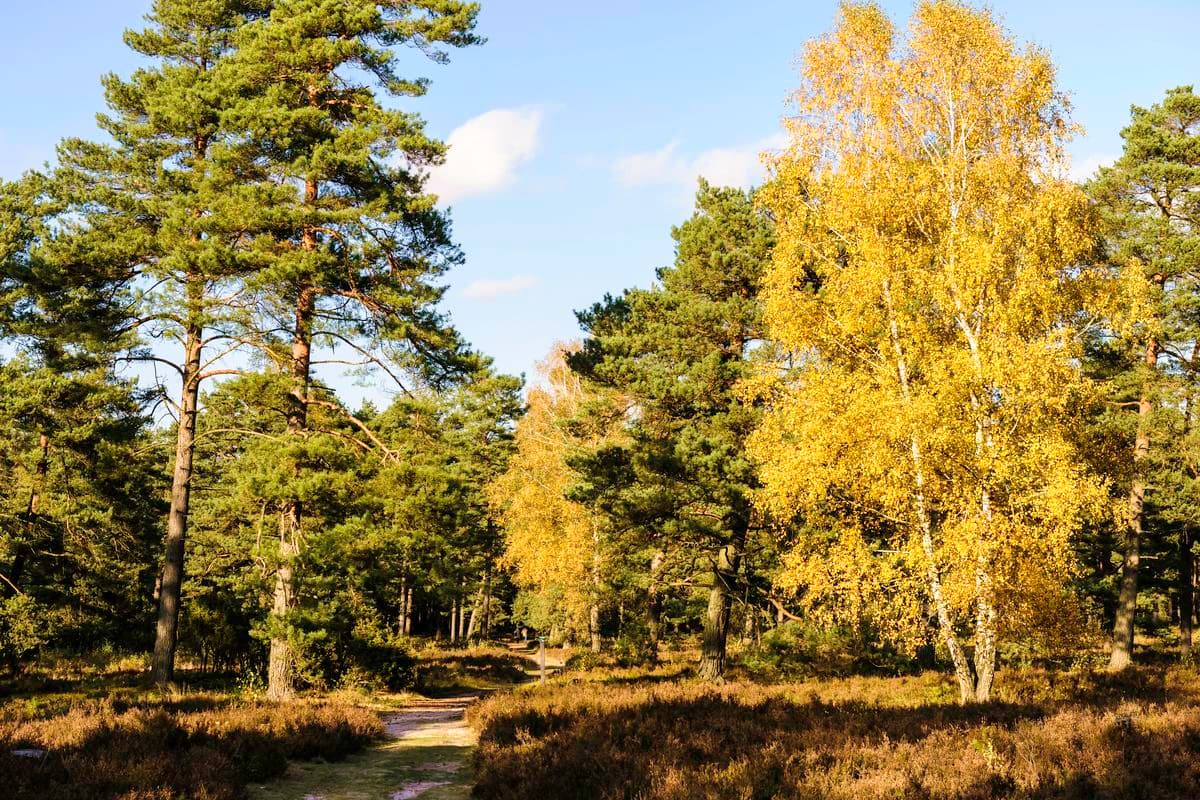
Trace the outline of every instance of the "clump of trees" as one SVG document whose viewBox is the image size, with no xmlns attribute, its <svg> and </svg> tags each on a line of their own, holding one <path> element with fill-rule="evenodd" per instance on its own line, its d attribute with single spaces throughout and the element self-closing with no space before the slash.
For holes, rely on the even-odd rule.
<svg viewBox="0 0 1200 800">
<path fill-rule="evenodd" d="M 661 628 L 663 593 L 691 601 L 682 623 L 701 635 L 700 675 L 719 680 L 734 613 L 750 639 L 757 627 L 790 618 L 913 654 L 933 648 L 953 669 L 963 702 L 988 700 L 999 657 L 1066 657 L 1099 650 L 1101 624 L 1113 626 L 1112 667 L 1129 664 L 1137 605 L 1138 548 L 1149 538 L 1157 552 L 1156 590 L 1143 598 L 1143 613 L 1169 601 L 1182 653 L 1190 653 L 1195 608 L 1191 444 L 1196 190 L 1200 128 L 1191 87 L 1172 90 L 1158 107 L 1135 110 L 1124 156 L 1083 186 L 1067 180 L 1063 146 L 1075 129 L 1047 52 L 1016 43 L 993 14 L 953 2 L 921 2 L 904 34 L 873 4 L 845 4 L 832 31 L 805 47 L 786 148 L 767 157 L 771 177 L 754 193 L 700 185 L 695 215 L 676 230 L 677 258 L 652 287 L 611 296 L 579 315 L 586 338 L 565 356 L 575 381 L 556 372 L 545 391 L 571 385 L 572 403 L 546 404 L 518 428 L 518 452 L 539 451 L 556 472 L 541 488 L 588 525 L 605 565 L 606 605 L 639 609 L 652 642 Z M 555 559 L 569 523 L 543 518 L 542 548 L 530 539 L 535 513 L 512 501 L 505 508 L 511 556 L 520 572 Z M 597 581 L 577 566 L 554 583 Z M 602 429 L 609 435 L 589 442 L 581 433 Z M 635 586 L 645 599 L 626 604 Z"/>
<path fill-rule="evenodd" d="M 146 28 L 125 37 L 147 64 L 128 77 L 106 76 L 105 141 L 65 140 L 54 167 L 0 187 L 0 466 L 0 657 L 13 672 L 42 648 L 149 650 L 153 681 L 169 685 L 180 653 L 199 668 L 265 676 L 270 697 L 354 680 L 411 681 L 404 639 L 421 634 L 460 643 L 525 628 L 626 661 L 652 661 L 669 635 L 695 636 L 701 678 L 722 680 L 731 647 L 789 620 L 768 642 L 824 640 L 950 667 L 963 702 L 988 701 L 997 664 L 1018 660 L 1090 657 L 1111 630 L 1110 667 L 1128 666 L 1139 627 L 1193 657 L 1197 570 L 1196 429 L 1200 181 L 1200 98 L 1187 86 L 1133 113 L 1121 158 L 1080 186 L 1067 180 L 1063 146 L 1075 129 L 1048 54 L 1016 42 L 993 13 L 946 0 L 921 1 L 904 33 L 874 4 L 845 3 L 832 30 L 805 47 L 786 147 L 767 156 L 768 181 L 752 192 L 700 183 L 693 214 L 672 231 L 677 253 L 649 287 L 625 289 L 578 313 L 582 340 L 554 347 L 529 391 L 463 342 L 439 307 L 445 274 L 464 259 L 423 177 L 445 151 L 398 102 L 427 90 L 396 48 L 442 63 L 451 49 L 478 44 L 476 4 L 449 0 L 321 3 L 316 0 L 156 0 Z M 349 407 L 330 379 L 346 369 L 396 390 L 387 406 Z"/>
</svg>

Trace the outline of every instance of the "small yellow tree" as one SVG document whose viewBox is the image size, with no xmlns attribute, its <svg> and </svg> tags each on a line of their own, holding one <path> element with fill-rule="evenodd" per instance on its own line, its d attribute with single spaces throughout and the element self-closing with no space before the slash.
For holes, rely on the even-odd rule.
<svg viewBox="0 0 1200 800">
<path fill-rule="evenodd" d="M 787 150 L 774 161 L 773 179 L 761 196 L 777 220 L 778 242 L 764 292 L 768 327 L 782 354 L 765 384 L 770 410 L 750 446 L 763 471 L 762 503 L 775 514 L 847 521 L 828 547 L 804 537 L 783 573 L 828 609 L 873 602 L 884 631 L 901 640 L 931 610 L 953 665 L 963 702 L 989 698 L 999 636 L 1034 623 L 1070 600 L 1065 583 L 1073 568 L 1070 539 L 1085 516 L 1104 510 L 1104 488 L 1086 470 L 1073 444 L 1077 408 L 1090 393 L 1077 367 L 1081 313 L 1103 278 L 1086 266 L 1095 246 L 1086 198 L 1062 177 L 1062 145 L 1071 128 L 1049 57 L 1037 48 L 1018 48 L 991 14 L 953 2 L 918 3 L 906 38 L 898 36 L 887 16 L 874 4 L 843 4 L 834 31 L 807 45 Z M 877 559 L 880 569 L 863 570 L 861 559 Z"/>
<path fill-rule="evenodd" d="M 534 592 L 560 591 L 566 616 L 578 629 L 588 629 L 593 651 L 599 651 L 599 598 L 602 579 L 601 520 L 596 513 L 567 497 L 572 485 L 579 479 L 567 462 L 572 452 L 589 444 L 575 437 L 566 423 L 580 413 L 590 398 L 580 378 L 571 371 L 564 358 L 570 346 L 558 345 L 538 367 L 541 382 L 528 391 L 527 411 L 518 424 L 516 435 L 517 450 L 506 472 L 489 488 L 505 532 L 506 548 L 500 563 L 512 569 L 516 585 Z"/>
</svg>

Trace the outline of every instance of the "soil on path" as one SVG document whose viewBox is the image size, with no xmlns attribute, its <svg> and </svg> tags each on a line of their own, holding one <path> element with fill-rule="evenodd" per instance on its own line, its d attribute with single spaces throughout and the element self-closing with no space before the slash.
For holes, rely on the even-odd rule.
<svg viewBox="0 0 1200 800">
<path fill-rule="evenodd" d="M 251 796 L 256 800 L 439 800 L 464 800 L 470 796 L 472 781 L 470 756 L 476 739 L 465 719 L 466 708 L 480 696 L 474 693 L 419 701 L 399 711 L 385 714 L 383 720 L 388 741 L 365 752 L 334 763 L 292 763 L 283 778 L 253 790 Z"/>
<path fill-rule="evenodd" d="M 440 698 L 418 700 L 398 711 L 385 714 L 383 719 L 387 741 L 339 763 L 299 762 L 291 764 L 285 776 L 269 784 L 251 788 L 252 800 L 468 800 L 473 783 L 471 756 L 477 739 L 466 721 L 466 709 L 482 695 L 474 690 Z M 529 681 L 538 680 L 537 653 L 520 644 L 509 648 L 530 660 Z M 548 655 L 547 672 L 561 668 L 561 659 Z"/>
</svg>

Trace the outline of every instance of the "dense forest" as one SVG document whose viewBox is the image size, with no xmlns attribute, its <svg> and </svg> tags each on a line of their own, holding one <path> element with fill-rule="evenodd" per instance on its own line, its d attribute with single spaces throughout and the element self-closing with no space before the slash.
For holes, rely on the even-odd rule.
<svg viewBox="0 0 1200 800">
<path fill-rule="evenodd" d="M 768 178 L 754 190 L 698 183 L 692 214 L 674 227 L 675 261 L 577 311 L 579 338 L 552 345 L 535 376 L 507 376 L 457 332 L 441 301 L 465 256 L 426 178 L 447 152 L 404 102 L 427 92 L 426 74 L 462 48 L 481 46 L 476 4 L 457 0 L 156 0 L 145 25 L 124 38 L 146 65 L 127 75 L 106 74 L 96 138 L 62 140 L 53 164 L 0 186 L 0 656 L 12 687 L 72 663 L 131 665 L 143 685 L 176 692 L 191 681 L 226 680 L 276 702 L 355 686 L 395 692 L 418 687 L 424 650 L 542 639 L 572 670 L 654 668 L 674 660 L 700 686 L 758 676 L 949 675 L 950 698 L 968 707 L 996 700 L 998 673 L 1027 670 L 1124 672 L 1146 664 L 1195 666 L 1200 511 L 1200 95 L 1183 85 L 1132 108 L 1120 157 L 1081 183 L 1070 180 L 1064 147 L 1077 130 L 1048 52 L 1016 41 L 993 13 L 946 0 L 919 2 L 906 32 L 872 4 L 843 4 L 833 29 L 804 46 L 782 147 L 763 154 Z M 355 381 L 388 402 L 348 403 Z M 508 783 L 489 753 L 493 797 Z"/>
</svg>

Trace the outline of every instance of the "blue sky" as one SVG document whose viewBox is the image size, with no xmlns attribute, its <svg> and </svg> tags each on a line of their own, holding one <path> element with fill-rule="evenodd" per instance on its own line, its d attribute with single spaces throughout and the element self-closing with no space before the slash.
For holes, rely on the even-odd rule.
<svg viewBox="0 0 1200 800">
<path fill-rule="evenodd" d="M 410 57 L 411 73 L 433 79 L 429 94 L 407 106 L 422 113 L 432 133 L 452 143 L 450 163 L 432 182 L 452 208 L 456 235 L 469 262 L 450 276 L 447 306 L 459 328 L 504 371 L 527 374 L 554 342 L 577 336 L 573 311 L 630 285 L 645 285 L 672 257 L 671 226 L 686 216 L 697 172 L 720 182 L 753 182 L 758 177 L 756 153 L 777 136 L 787 94 L 796 84 L 795 56 L 805 41 L 831 27 L 837 4 L 826 0 L 772 0 L 735 4 L 713 0 L 611 0 L 602 4 L 553 0 L 484 0 L 479 27 L 488 44 L 455 54 L 450 65 L 440 66 Z M 1115 157 L 1130 103 L 1153 104 L 1168 87 L 1200 82 L 1195 32 L 1200 29 L 1200 1 L 1182 0 L 1131 3 L 1018 0 L 992 3 L 1014 35 L 1050 49 L 1086 134 L 1070 148 L 1081 171 Z M 94 113 L 102 107 L 99 78 L 107 70 L 126 74 L 137 62 L 120 41 L 122 29 L 138 25 L 151 0 L 62 0 L 52 5 L 5 0 L 0 39 L 0 177 L 12 178 L 52 157 L 55 142 L 66 135 L 95 135 Z M 903 20 L 912 8 L 909 2 L 884 2 L 892 17 Z"/>
</svg>

